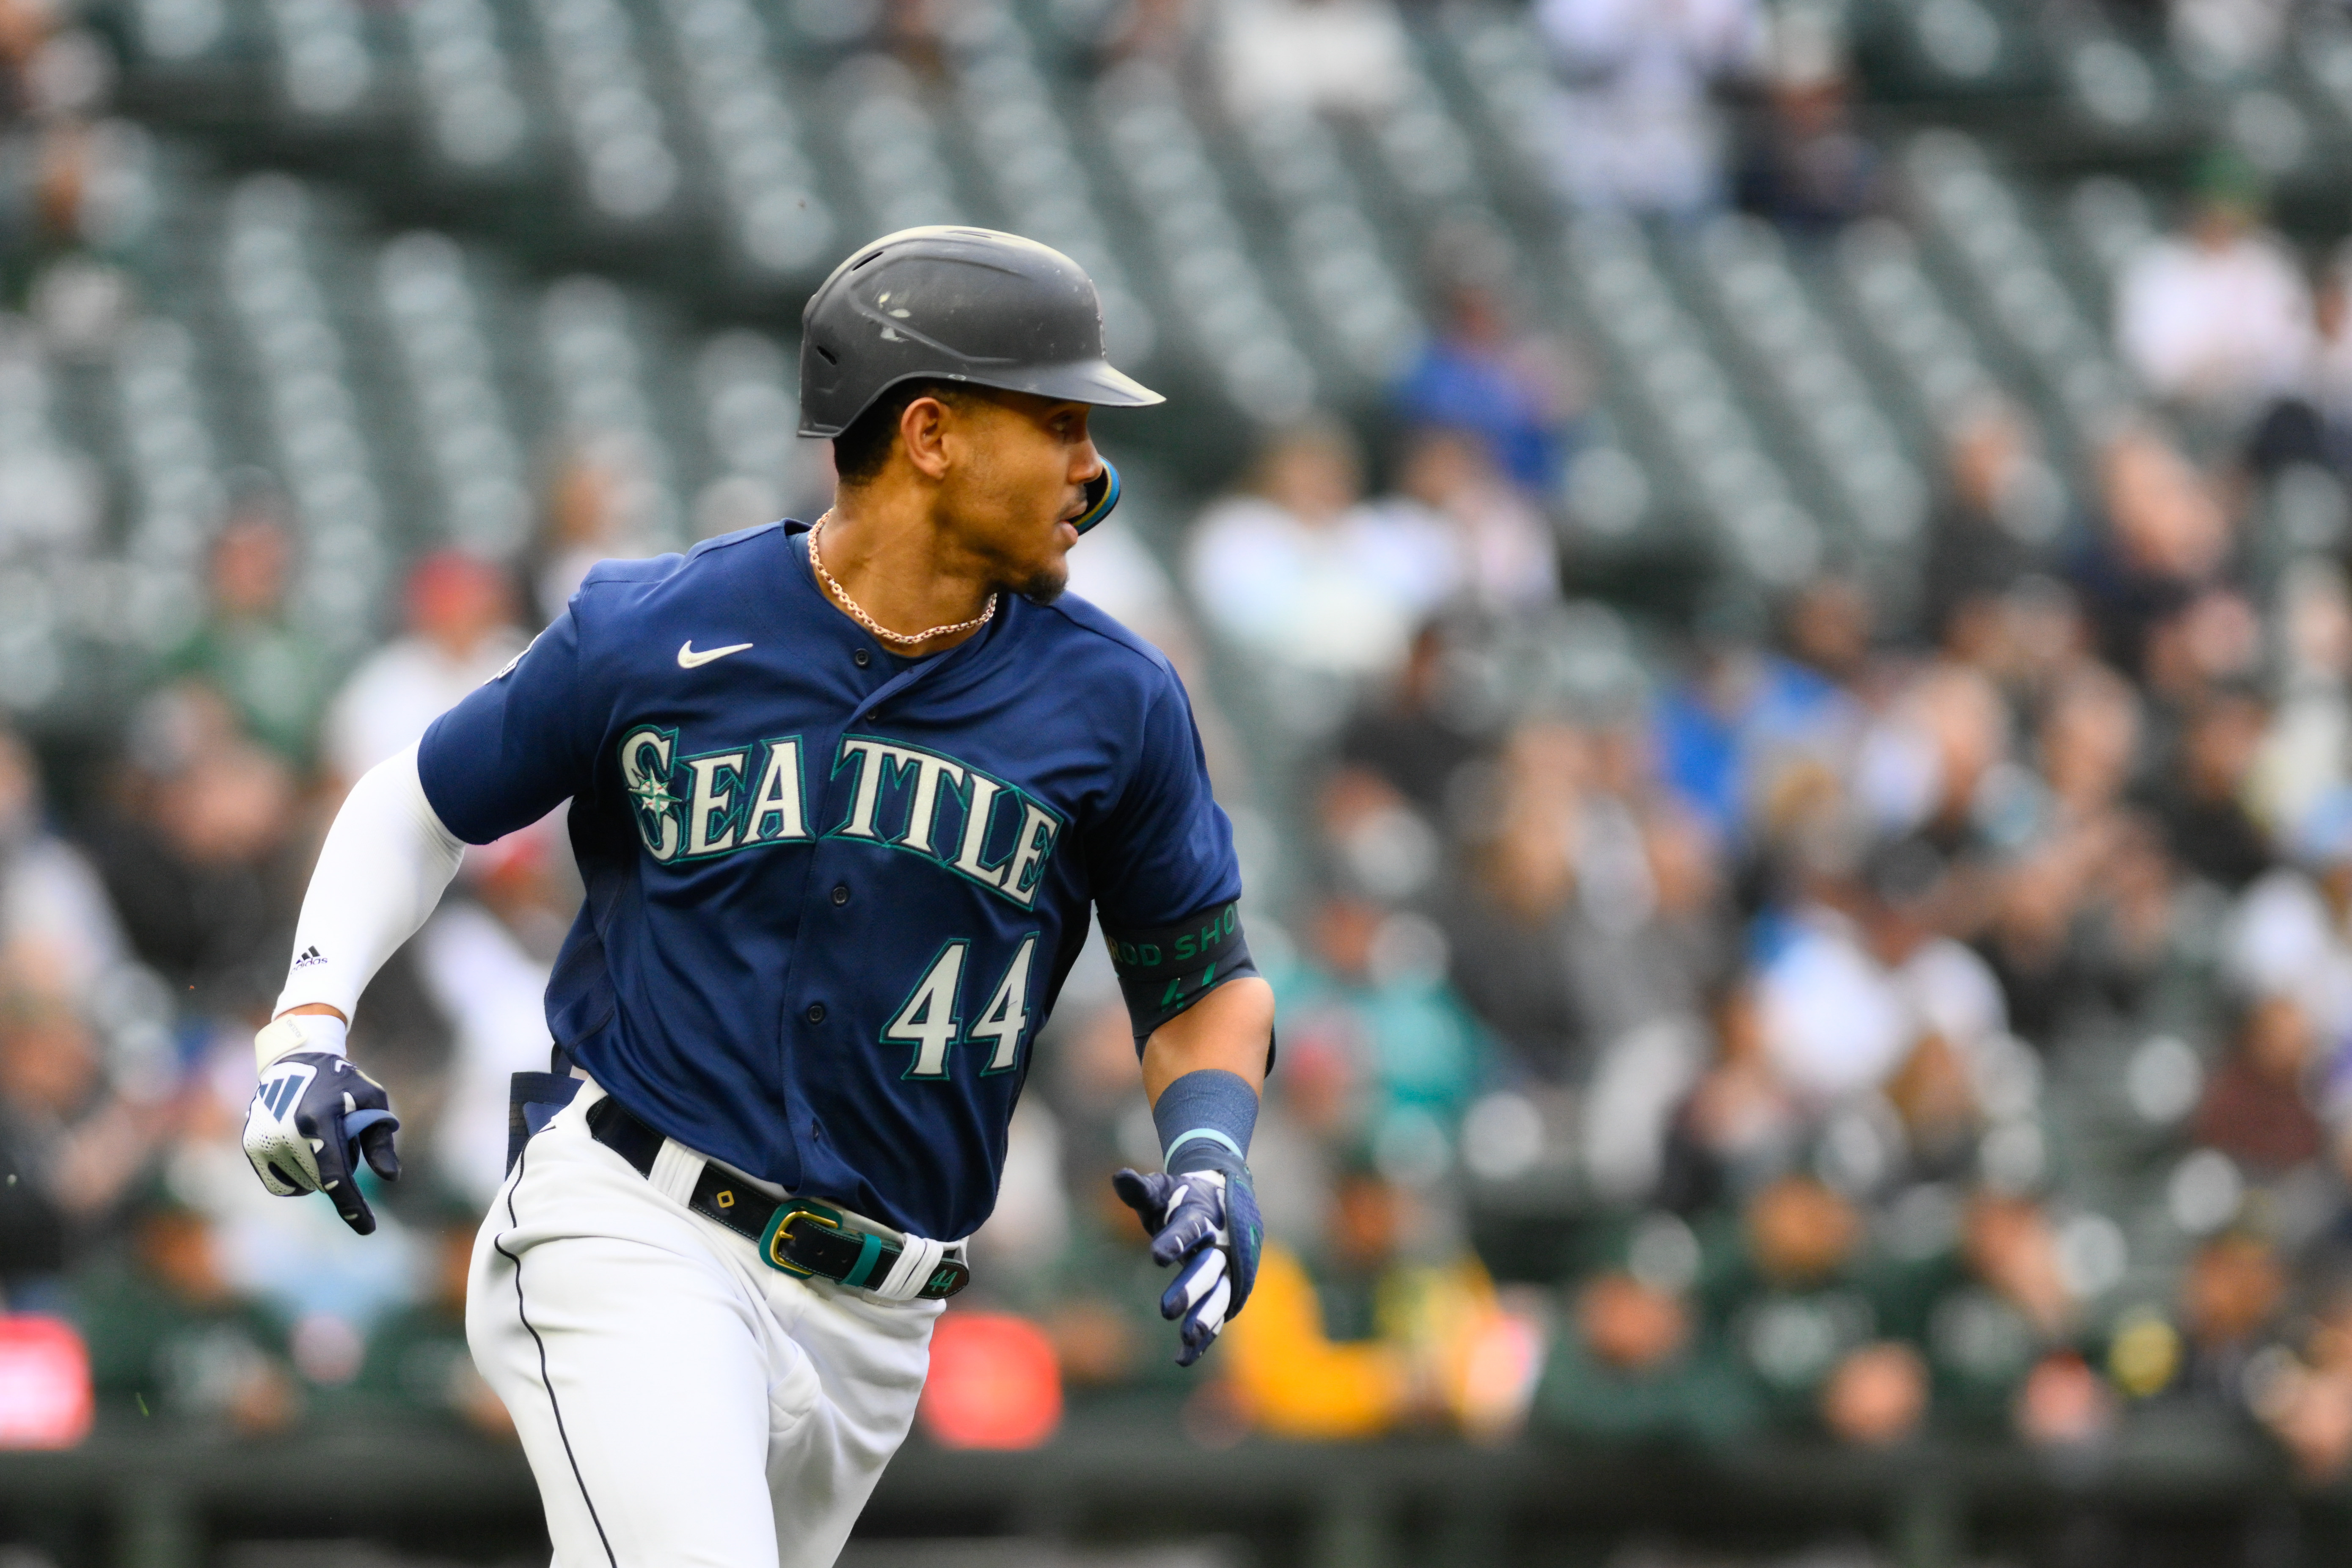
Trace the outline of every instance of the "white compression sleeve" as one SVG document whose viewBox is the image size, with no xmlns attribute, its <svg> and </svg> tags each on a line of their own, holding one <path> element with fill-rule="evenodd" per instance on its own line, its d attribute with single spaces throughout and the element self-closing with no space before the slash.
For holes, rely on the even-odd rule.
<svg viewBox="0 0 2352 1568">
<path fill-rule="evenodd" d="M 438 819 L 422 788 L 415 745 L 365 773 L 350 792 L 324 840 L 299 913 L 288 981 L 277 1002 L 276 1012 L 308 1004 L 326 1004 L 350 1020 L 362 993 L 383 964 L 429 917 L 459 866 L 465 847 Z"/>
</svg>

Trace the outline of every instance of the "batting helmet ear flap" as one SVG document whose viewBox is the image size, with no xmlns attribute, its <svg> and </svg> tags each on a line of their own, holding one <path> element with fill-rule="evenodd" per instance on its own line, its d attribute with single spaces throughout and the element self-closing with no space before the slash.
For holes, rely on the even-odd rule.
<svg viewBox="0 0 2352 1568">
<path fill-rule="evenodd" d="M 1075 520 L 1074 526 L 1081 536 L 1107 518 L 1118 503 L 1120 497 L 1120 480 L 1117 469 L 1105 458 L 1101 473 L 1084 486 L 1088 504 L 1087 510 Z"/>
</svg>

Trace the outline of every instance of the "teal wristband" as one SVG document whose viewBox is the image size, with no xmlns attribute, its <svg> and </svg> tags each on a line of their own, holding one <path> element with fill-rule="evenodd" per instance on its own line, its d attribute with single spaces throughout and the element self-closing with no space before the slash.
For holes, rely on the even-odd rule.
<svg viewBox="0 0 2352 1568">
<path fill-rule="evenodd" d="M 1163 1153 L 1163 1166 L 1171 1162 L 1177 1150 L 1189 1142 L 1197 1140 L 1212 1142 L 1230 1151 L 1238 1158 L 1246 1159 L 1245 1152 L 1229 1136 L 1214 1128 L 1194 1128 L 1182 1133 L 1168 1143 Z"/>
</svg>

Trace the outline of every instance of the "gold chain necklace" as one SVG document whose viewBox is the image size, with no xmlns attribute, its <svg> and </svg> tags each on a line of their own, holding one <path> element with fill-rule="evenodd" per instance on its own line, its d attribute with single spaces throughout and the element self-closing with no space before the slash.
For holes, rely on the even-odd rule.
<svg viewBox="0 0 2352 1568">
<path fill-rule="evenodd" d="M 966 621 L 937 626 L 917 634 L 900 634 L 881 626 L 854 600 L 826 569 L 820 555 L 819 536 L 833 514 L 829 510 L 812 529 L 810 536 L 810 559 L 817 577 L 856 621 L 878 638 L 901 647 L 916 647 L 944 636 L 974 630 L 987 624 L 995 613 L 1001 595 L 992 592 L 987 606 L 979 616 Z"/>
</svg>

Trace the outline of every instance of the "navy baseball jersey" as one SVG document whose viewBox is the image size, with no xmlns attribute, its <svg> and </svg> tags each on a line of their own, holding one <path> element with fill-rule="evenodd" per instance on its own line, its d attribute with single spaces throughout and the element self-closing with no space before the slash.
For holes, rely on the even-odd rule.
<svg viewBox="0 0 2352 1568">
<path fill-rule="evenodd" d="M 806 524 L 786 521 L 709 541 L 682 556 L 601 563 L 519 661 L 434 723 L 418 754 L 426 797 L 452 833 L 478 845 L 529 824 L 570 797 L 569 831 L 587 894 L 551 977 L 546 1006 L 551 1035 L 631 1111 L 665 1134 L 743 1171 L 933 1238 L 963 1237 L 992 1211 L 1011 1116 L 1035 1037 L 1088 932 L 1090 902 L 1112 929 L 1165 926 L 1228 905 L 1240 892 L 1229 823 L 1213 800 L 1186 693 L 1164 658 L 1094 606 L 1071 596 L 1044 607 L 1007 594 L 992 623 L 954 648 L 917 661 L 895 658 L 823 595 L 809 567 Z"/>
</svg>

